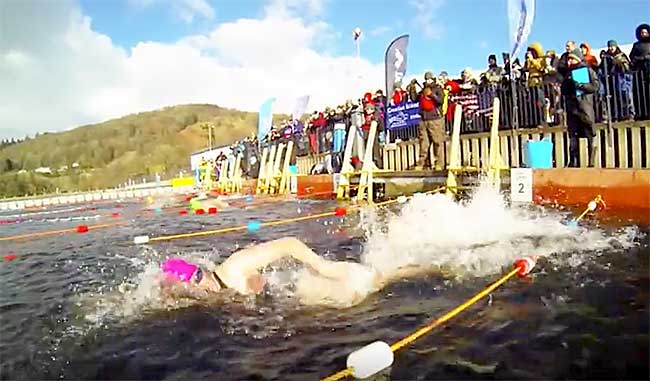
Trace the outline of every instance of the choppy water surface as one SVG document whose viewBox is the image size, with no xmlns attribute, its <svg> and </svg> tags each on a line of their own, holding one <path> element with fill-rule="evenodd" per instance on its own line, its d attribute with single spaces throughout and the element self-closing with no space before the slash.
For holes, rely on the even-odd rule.
<svg viewBox="0 0 650 381">
<path fill-rule="evenodd" d="M 175 214 L 150 214 L 126 219 L 127 225 L 82 234 L 71 234 L 14 242 L 0 242 L 0 255 L 15 253 L 19 258 L 0 264 L 0 374 L 2 379 L 136 379 L 301 380 L 318 379 L 342 368 L 349 352 L 374 340 L 394 341 L 459 304 L 499 277 L 522 255 L 541 256 L 532 278 L 510 281 L 466 313 L 397 354 L 395 363 L 383 377 L 394 380 L 433 379 L 561 379 L 607 378 L 648 379 L 648 275 L 649 227 L 611 218 L 606 221 L 591 219 L 579 228 L 562 225 L 569 212 L 530 207 L 510 209 L 493 193 L 481 190 L 471 201 L 458 205 L 440 196 L 417 196 L 407 204 L 384 210 L 261 229 L 253 233 L 236 233 L 159 243 L 145 248 L 132 245 L 133 235 L 146 234 L 155 236 L 245 224 L 252 219 L 267 220 L 332 210 L 334 201 L 288 201 L 222 211 L 218 215 L 182 216 Z M 268 268 L 267 275 L 273 284 L 266 294 L 255 298 L 226 296 L 172 301 L 161 298 L 156 279 L 161 261 L 175 255 L 206 264 L 221 261 L 233 251 L 249 244 L 288 235 L 297 236 L 327 258 L 360 262 L 384 272 L 406 265 L 419 264 L 438 269 L 430 275 L 394 283 L 352 307 L 300 306 L 290 291 L 295 266 Z M 80 221 L 66 221 L 66 217 L 105 215 L 115 211 L 131 216 L 143 206 L 132 204 L 121 210 L 112 205 L 98 206 L 96 211 L 64 211 L 58 220 L 38 218 L 0 226 L 1 236 L 76 226 Z M 99 217 L 86 224 L 107 222 L 109 218 Z"/>
</svg>

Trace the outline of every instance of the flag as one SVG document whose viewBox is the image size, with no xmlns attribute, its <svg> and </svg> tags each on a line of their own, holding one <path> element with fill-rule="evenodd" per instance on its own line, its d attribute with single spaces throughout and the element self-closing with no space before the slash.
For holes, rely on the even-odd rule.
<svg viewBox="0 0 650 381">
<path fill-rule="evenodd" d="M 513 61 L 520 50 L 525 44 L 531 30 L 534 18 L 535 8 L 535 0 L 508 0 L 507 4 L 509 24 L 509 29 L 511 48 L 511 58 Z"/>
<path fill-rule="evenodd" d="M 407 51 L 409 39 L 409 35 L 402 35 L 391 42 L 387 49 L 385 56 L 386 92 L 386 97 L 390 98 L 392 95 L 395 82 L 400 82 L 406 74 L 407 66 Z"/>
<path fill-rule="evenodd" d="M 258 120 L 258 140 L 260 141 L 270 132 L 272 125 L 272 105 L 276 98 L 269 98 L 262 104 L 259 111 Z"/>
<path fill-rule="evenodd" d="M 297 98 L 295 106 L 292 114 L 292 118 L 293 120 L 297 120 L 304 115 L 307 109 L 309 103 L 310 97 L 309 95 L 305 95 L 298 98 Z"/>
</svg>

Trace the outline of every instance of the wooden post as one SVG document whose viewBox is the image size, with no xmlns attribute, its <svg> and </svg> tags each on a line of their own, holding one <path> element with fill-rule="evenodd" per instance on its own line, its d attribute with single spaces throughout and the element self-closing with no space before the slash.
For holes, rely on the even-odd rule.
<svg viewBox="0 0 650 381">
<path fill-rule="evenodd" d="M 457 193 L 457 185 L 458 187 L 455 171 L 461 169 L 460 156 L 460 126 L 462 118 L 462 105 L 456 105 L 455 109 L 451 140 L 450 158 L 447 167 L 448 173 L 446 185 L 446 194 L 450 196 Z"/>
<path fill-rule="evenodd" d="M 285 194 L 290 192 L 289 182 L 290 172 L 290 163 L 294 144 L 292 140 L 290 140 L 287 145 L 283 164 L 283 168 L 281 174 L 280 186 L 279 187 L 278 194 Z"/>
<path fill-rule="evenodd" d="M 374 120 L 371 124 L 365 151 L 364 159 L 359 184 L 357 199 L 360 200 L 366 197 L 369 203 L 373 204 L 372 183 L 373 179 L 372 175 L 374 163 L 372 152 L 377 128 L 377 124 Z"/>
</svg>

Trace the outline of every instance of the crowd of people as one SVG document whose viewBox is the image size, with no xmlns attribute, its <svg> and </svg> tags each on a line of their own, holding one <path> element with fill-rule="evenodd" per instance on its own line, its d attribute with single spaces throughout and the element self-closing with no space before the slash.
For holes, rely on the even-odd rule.
<svg viewBox="0 0 650 381">
<path fill-rule="evenodd" d="M 371 122 L 376 121 L 378 130 L 373 156 L 377 166 L 381 167 L 379 148 L 386 140 L 385 125 L 387 107 L 408 102 L 418 102 L 421 120 L 416 132 L 407 137 L 393 132 L 391 138 L 419 138 L 422 150 L 416 169 L 430 166 L 438 169 L 442 165 L 437 159 L 432 163 L 427 162 L 427 148 L 433 144 L 435 158 L 442 157 L 442 143 L 446 137 L 456 104 L 463 107 L 463 132 L 472 132 L 486 130 L 490 117 L 493 97 L 499 97 L 504 105 L 500 114 L 500 125 L 505 128 L 556 125 L 567 125 L 571 137 L 569 166 L 577 166 L 577 139 L 582 136 L 588 139 L 591 157 L 593 149 L 594 124 L 598 122 L 650 119 L 650 25 L 642 24 L 637 27 L 635 43 L 628 57 L 613 39 L 607 42 L 607 48 L 595 56 L 588 42 L 567 41 L 561 56 L 553 50 L 544 50 L 540 43 L 534 42 L 527 47 L 523 64 L 517 57 L 511 63 L 508 54 L 502 54 L 502 66 L 498 64 L 496 55 L 489 55 L 487 68 L 477 79 L 470 69 L 463 70 L 458 78 L 452 78 L 444 71 L 437 76 L 430 72 L 425 73 L 423 83 L 413 78 L 406 86 L 399 82 L 394 84 L 394 91 L 388 98 L 380 89 L 355 101 L 350 100 L 334 108 L 327 107 L 324 111 L 314 111 L 305 122 L 298 120 L 287 120 L 272 129 L 268 138 L 269 142 L 294 140 L 298 155 L 313 154 L 327 152 L 340 153 L 344 147 L 335 139 L 338 128 L 346 132 L 351 125 L 357 126 L 360 135 L 367 139 Z M 588 75 L 578 78 L 579 72 Z"/>
</svg>

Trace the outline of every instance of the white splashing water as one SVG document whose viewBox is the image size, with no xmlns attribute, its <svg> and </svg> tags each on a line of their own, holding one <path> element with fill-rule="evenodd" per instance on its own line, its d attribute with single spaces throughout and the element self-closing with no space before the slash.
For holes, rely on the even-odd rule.
<svg viewBox="0 0 650 381">
<path fill-rule="evenodd" d="M 403 266 L 419 266 L 451 270 L 457 276 L 483 276 L 501 272 L 504 266 L 511 266 L 516 259 L 530 255 L 545 257 L 553 256 L 556 261 L 570 253 L 600 251 L 610 248 L 626 248 L 633 244 L 636 229 L 629 228 L 613 235 L 596 228 L 571 227 L 562 223 L 565 217 L 556 211 L 535 207 L 508 207 L 502 196 L 488 186 L 482 186 L 476 190 L 472 198 L 465 202 L 457 203 L 442 194 L 431 195 L 417 194 L 395 215 L 388 218 L 385 224 L 374 223 L 378 217 L 372 214 L 366 218 L 371 222 L 366 227 L 368 238 L 362 257 L 363 263 L 388 276 Z"/>
</svg>

